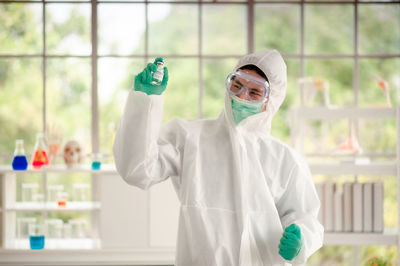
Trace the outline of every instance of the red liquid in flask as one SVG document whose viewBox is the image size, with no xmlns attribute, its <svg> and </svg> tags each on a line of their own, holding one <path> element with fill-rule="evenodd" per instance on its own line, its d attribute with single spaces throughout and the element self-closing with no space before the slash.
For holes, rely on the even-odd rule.
<svg viewBox="0 0 400 266">
<path fill-rule="evenodd" d="M 44 165 L 48 165 L 49 163 L 48 155 L 47 154 L 45 150 L 36 150 L 34 156 L 34 158 L 32 162 L 32 166 L 36 169 L 38 169 L 42 167 Z"/>
</svg>

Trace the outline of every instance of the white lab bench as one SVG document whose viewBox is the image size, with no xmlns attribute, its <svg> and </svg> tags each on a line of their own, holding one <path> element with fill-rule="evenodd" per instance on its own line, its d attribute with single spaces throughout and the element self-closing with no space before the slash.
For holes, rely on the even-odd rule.
<svg viewBox="0 0 400 266">
<path fill-rule="evenodd" d="M 34 265 L 40 266 L 49 265 L 108 265 L 112 266 L 127 265 L 174 265 L 174 249 L 108 249 L 86 250 L 4 250 L 6 249 L 0 250 L 0 265 L 5 265 L 9 266 L 13 265 L 25 265 L 23 266 Z"/>
</svg>

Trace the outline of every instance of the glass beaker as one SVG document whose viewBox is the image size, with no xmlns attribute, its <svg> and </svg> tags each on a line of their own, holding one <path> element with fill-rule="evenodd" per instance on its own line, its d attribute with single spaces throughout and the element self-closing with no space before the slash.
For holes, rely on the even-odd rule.
<svg viewBox="0 0 400 266">
<path fill-rule="evenodd" d="M 91 166 L 92 170 L 99 170 L 101 167 L 101 162 L 102 154 L 98 153 L 94 153 L 93 155 L 92 153 L 92 164 Z"/>
<path fill-rule="evenodd" d="M 30 202 L 34 201 L 34 195 L 38 193 L 39 187 L 39 185 L 34 183 L 26 183 L 22 184 L 22 202 Z"/>
<path fill-rule="evenodd" d="M 66 222 L 63 226 L 63 237 L 69 239 L 67 238 L 71 238 L 72 236 L 72 228 L 71 224 L 67 223 Z"/>
<path fill-rule="evenodd" d="M 87 221 L 83 219 L 72 219 L 67 223 L 71 224 L 72 234 L 73 237 L 76 238 L 85 238 L 86 236 L 86 229 Z"/>
<path fill-rule="evenodd" d="M 43 133 L 38 133 L 33 155 L 32 158 L 32 165 L 35 169 L 39 169 L 43 166 L 49 165 L 49 161 L 47 153 L 47 147 L 44 140 L 44 136 Z"/>
<path fill-rule="evenodd" d="M 29 224 L 29 232 L 30 248 L 34 250 L 43 249 L 45 244 L 45 238 L 44 229 L 42 224 Z"/>
<path fill-rule="evenodd" d="M 29 237 L 29 225 L 32 224 L 36 224 L 37 219 L 34 217 L 20 217 L 22 218 L 17 218 L 17 233 L 16 238 L 19 239 L 25 239 Z"/>
<path fill-rule="evenodd" d="M 44 194 L 40 193 L 36 193 L 32 195 L 32 200 L 35 202 L 40 203 L 44 203 Z"/>
<path fill-rule="evenodd" d="M 28 165 L 28 163 L 25 155 L 24 146 L 24 140 L 20 139 L 17 139 L 16 142 L 16 147 L 14 153 L 14 157 L 12 162 L 12 166 L 13 170 L 26 170 Z"/>
<path fill-rule="evenodd" d="M 64 190 L 64 186 L 62 185 L 48 185 L 48 201 L 51 202 L 56 202 L 57 200 L 57 193 Z"/>
<path fill-rule="evenodd" d="M 46 230 L 48 238 L 61 238 L 63 234 L 63 221 L 60 219 L 47 219 L 45 222 L 46 226 Z"/>
<path fill-rule="evenodd" d="M 57 199 L 57 203 L 58 207 L 60 207 L 65 208 L 66 206 L 69 195 L 67 192 L 62 191 L 58 191 L 56 195 Z"/>
<path fill-rule="evenodd" d="M 74 196 L 73 200 L 76 201 L 89 201 L 89 193 L 90 185 L 88 184 L 83 183 L 81 184 L 73 184 L 73 196 Z"/>
</svg>

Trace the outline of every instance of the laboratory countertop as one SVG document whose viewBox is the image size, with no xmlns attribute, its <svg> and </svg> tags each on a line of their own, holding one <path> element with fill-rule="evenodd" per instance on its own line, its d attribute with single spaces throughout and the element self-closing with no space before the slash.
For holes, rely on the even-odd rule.
<svg viewBox="0 0 400 266">
<path fill-rule="evenodd" d="M 112 266 L 127 265 L 174 265 L 175 250 L 172 248 L 152 248 L 150 249 L 107 249 L 85 250 L 22 250 L 0 249 L 0 265 L 14 266 L 19 265 L 29 266 L 33 265 L 37 266 L 52 265 L 61 265 L 65 266 L 80 265 L 108 265 Z"/>
</svg>

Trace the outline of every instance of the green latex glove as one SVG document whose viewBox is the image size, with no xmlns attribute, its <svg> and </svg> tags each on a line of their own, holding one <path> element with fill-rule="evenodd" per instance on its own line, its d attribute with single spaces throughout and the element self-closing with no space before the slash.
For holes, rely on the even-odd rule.
<svg viewBox="0 0 400 266">
<path fill-rule="evenodd" d="M 134 90 L 139 91 L 141 91 L 149 95 L 159 95 L 163 93 L 163 92 L 166 88 L 168 80 L 168 71 L 167 67 L 164 67 L 164 74 L 163 79 L 160 85 L 155 85 L 151 84 L 152 78 L 152 73 L 156 72 L 157 68 L 157 62 L 159 61 L 163 61 L 163 59 L 161 58 L 156 58 L 154 62 L 155 63 L 149 63 L 145 69 L 135 77 L 134 86 Z"/>
<path fill-rule="evenodd" d="M 296 257 L 300 250 L 302 245 L 301 232 L 301 231 L 299 226 L 295 224 L 291 224 L 290 226 L 286 227 L 284 232 L 283 232 L 279 247 L 279 254 L 285 259 L 290 261 Z"/>
</svg>

